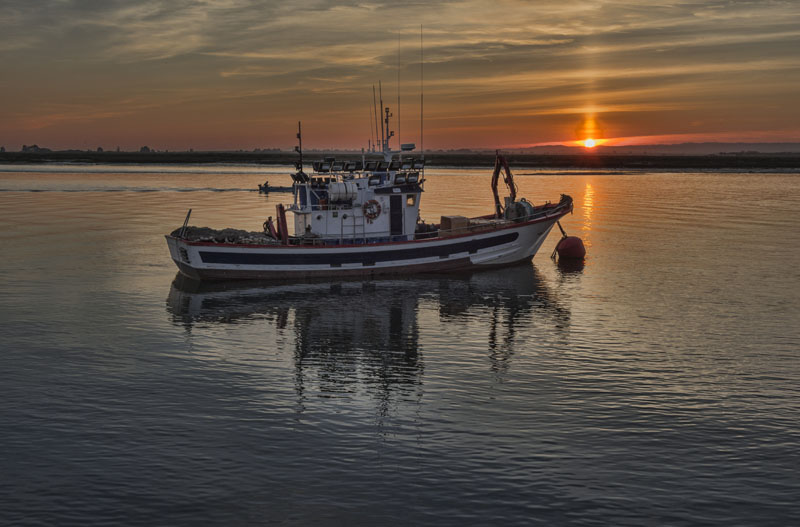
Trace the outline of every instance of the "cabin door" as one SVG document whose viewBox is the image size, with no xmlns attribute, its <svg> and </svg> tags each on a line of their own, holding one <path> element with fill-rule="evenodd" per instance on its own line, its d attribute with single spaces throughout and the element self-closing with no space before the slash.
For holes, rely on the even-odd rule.
<svg viewBox="0 0 800 527">
<path fill-rule="evenodd" d="M 390 234 L 393 236 L 403 234 L 403 197 L 400 195 L 390 195 Z"/>
</svg>

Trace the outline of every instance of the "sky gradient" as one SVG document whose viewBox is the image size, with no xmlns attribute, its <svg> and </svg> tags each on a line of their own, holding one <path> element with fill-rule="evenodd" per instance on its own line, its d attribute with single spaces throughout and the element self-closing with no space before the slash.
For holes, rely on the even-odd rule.
<svg viewBox="0 0 800 527">
<path fill-rule="evenodd" d="M 439 2 L 369 2 L 218 0 L 125 1 L 111 0 L 4 0 L 0 5 L 0 144 L 11 150 L 34 143 L 52 148 L 137 149 L 144 144 L 159 150 L 285 148 L 293 145 L 297 120 L 303 120 L 304 144 L 311 148 L 358 148 L 369 140 L 372 85 L 382 81 L 384 97 L 397 116 L 398 39 L 401 106 L 400 136 L 403 142 L 419 142 L 420 23 L 424 28 L 425 148 L 518 147 L 547 143 L 571 144 L 591 136 L 601 144 L 645 144 L 696 141 L 800 141 L 800 1 L 659 2 L 470 0 Z"/>
</svg>

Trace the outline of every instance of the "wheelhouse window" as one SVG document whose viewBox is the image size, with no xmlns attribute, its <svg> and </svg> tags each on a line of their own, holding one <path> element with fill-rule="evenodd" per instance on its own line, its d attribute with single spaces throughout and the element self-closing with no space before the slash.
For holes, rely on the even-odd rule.
<svg viewBox="0 0 800 527">
<path fill-rule="evenodd" d="M 406 205 L 407 207 L 411 207 L 415 206 L 416 202 L 416 194 L 408 194 L 406 197 Z"/>
</svg>

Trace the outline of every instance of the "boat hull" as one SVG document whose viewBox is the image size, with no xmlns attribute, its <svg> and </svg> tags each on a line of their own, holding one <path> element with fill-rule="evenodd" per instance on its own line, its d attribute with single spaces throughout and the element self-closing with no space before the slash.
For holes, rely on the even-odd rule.
<svg viewBox="0 0 800 527">
<path fill-rule="evenodd" d="M 275 245 L 241 245 L 221 243 L 193 242 L 171 236 L 166 237 L 171 256 L 181 273 L 196 280 L 293 279 L 416 274 L 486 269 L 516 264 L 533 258 L 554 225 L 569 210 L 558 210 L 549 215 L 526 222 L 508 225 L 497 229 L 458 236 L 389 243 L 358 245 L 315 246 Z"/>
</svg>

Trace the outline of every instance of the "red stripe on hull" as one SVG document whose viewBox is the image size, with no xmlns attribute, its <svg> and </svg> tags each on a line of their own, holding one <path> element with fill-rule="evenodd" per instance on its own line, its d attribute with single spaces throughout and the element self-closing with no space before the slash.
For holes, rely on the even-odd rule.
<svg viewBox="0 0 800 527">
<path fill-rule="evenodd" d="M 418 273 L 436 273 L 479 268 L 488 268 L 492 266 L 479 266 L 471 263 L 470 258 L 466 257 L 461 259 L 429 263 L 387 267 L 347 269 L 299 270 L 271 271 L 228 269 L 200 269 L 192 267 L 182 262 L 175 261 L 181 273 L 190 278 L 197 280 L 231 280 L 235 279 L 246 280 L 276 280 L 343 277 L 365 277 L 393 275 L 406 275 Z"/>
</svg>

